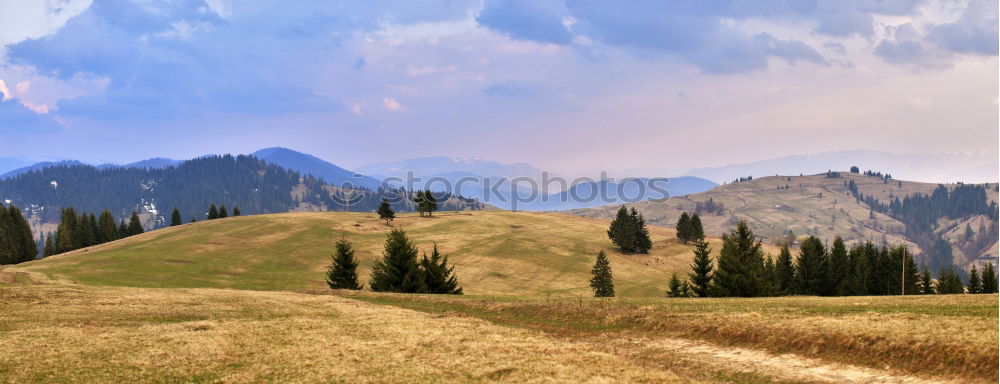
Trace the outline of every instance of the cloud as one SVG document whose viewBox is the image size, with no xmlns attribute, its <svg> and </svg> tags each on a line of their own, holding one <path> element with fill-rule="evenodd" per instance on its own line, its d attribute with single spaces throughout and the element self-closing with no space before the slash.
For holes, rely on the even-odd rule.
<svg viewBox="0 0 1000 384">
<path fill-rule="evenodd" d="M 382 97 L 382 105 L 385 110 L 396 112 L 402 110 L 402 105 L 396 100 L 392 98 L 388 97 Z"/>
<path fill-rule="evenodd" d="M 4 101 L 0 101 L 0 121 L 4 122 L 0 126 L 0 134 L 5 135 L 33 134 L 42 133 L 51 133 L 61 130 L 62 126 L 47 114 L 40 114 L 30 109 L 17 100 L 8 100 Z"/>
<path fill-rule="evenodd" d="M 506 81 L 492 85 L 483 90 L 483 93 L 490 96 L 495 96 L 517 98 L 542 94 L 544 90 L 539 85 L 522 82 L 512 79 L 505 80 Z"/>
<path fill-rule="evenodd" d="M 934 26 L 927 36 L 927 40 L 948 51 L 965 54 L 997 55 L 1000 44 L 1000 32 L 998 32 L 998 6 L 998 2 L 993 0 L 972 0 L 963 13 L 960 20 L 955 22 Z"/>
<path fill-rule="evenodd" d="M 513 39 L 526 40 L 562 45 L 568 45 L 572 40 L 573 36 L 567 28 L 564 21 L 565 10 L 558 2 L 552 1 L 518 0 L 488 0 L 476 19 L 479 24 L 509 36 Z"/>
<path fill-rule="evenodd" d="M 0 97 L 0 101 L 5 102 L 11 99 L 13 96 L 7 86 L 4 80 L 0 78 Z"/>
</svg>

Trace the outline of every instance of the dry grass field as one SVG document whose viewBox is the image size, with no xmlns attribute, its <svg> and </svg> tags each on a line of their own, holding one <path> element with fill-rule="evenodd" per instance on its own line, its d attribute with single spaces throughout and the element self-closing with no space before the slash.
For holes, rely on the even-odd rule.
<svg viewBox="0 0 1000 384">
<path fill-rule="evenodd" d="M 290 213 L 237 217 L 182 225 L 17 266 L 10 270 L 40 273 L 53 279 L 96 285 L 144 287 L 223 288 L 262 290 L 297 290 L 325 288 L 324 274 L 336 241 L 344 237 L 353 243 L 361 264 L 359 273 L 363 282 L 367 280 L 372 263 L 380 256 L 389 227 L 374 214 L 356 213 Z M 590 272 L 597 252 L 602 249 L 609 252 L 616 276 L 620 278 L 618 294 L 630 296 L 662 296 L 672 272 L 687 274 L 694 246 L 677 243 L 672 229 L 651 226 L 654 248 L 649 255 L 623 255 L 615 250 L 606 235 L 608 221 L 561 214 L 495 211 L 441 212 L 429 218 L 403 213 L 393 224 L 404 228 L 421 250 L 429 250 L 435 241 L 454 265 L 465 291 L 470 294 L 565 295 L 589 295 Z M 716 252 L 720 249 L 719 239 L 710 239 Z"/>
</svg>

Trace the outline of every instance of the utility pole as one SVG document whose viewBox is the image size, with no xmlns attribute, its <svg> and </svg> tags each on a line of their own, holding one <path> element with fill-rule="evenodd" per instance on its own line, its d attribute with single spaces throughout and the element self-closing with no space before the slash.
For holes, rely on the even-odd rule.
<svg viewBox="0 0 1000 384">
<path fill-rule="evenodd" d="M 901 280 L 901 296 L 905 296 L 905 273 L 906 267 L 905 269 L 906 255 L 907 257 L 906 252 L 901 252 L 902 263 Z"/>
</svg>

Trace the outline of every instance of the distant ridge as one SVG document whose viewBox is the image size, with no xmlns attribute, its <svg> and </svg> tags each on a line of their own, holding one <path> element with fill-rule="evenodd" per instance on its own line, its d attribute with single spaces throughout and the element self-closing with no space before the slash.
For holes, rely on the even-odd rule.
<svg viewBox="0 0 1000 384">
<path fill-rule="evenodd" d="M 322 179 L 328 184 L 336 186 L 350 185 L 371 189 L 377 189 L 381 184 L 380 180 L 370 177 L 360 175 L 314 156 L 281 147 L 274 147 L 258 150 L 250 155 L 273 164 L 304 174 L 310 174 Z"/>
</svg>

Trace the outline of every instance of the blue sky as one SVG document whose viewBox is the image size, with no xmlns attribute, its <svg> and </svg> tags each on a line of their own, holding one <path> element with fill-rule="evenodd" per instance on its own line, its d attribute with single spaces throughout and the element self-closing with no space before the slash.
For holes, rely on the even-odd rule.
<svg viewBox="0 0 1000 384">
<path fill-rule="evenodd" d="M 421 156 L 479 157 L 566 171 L 649 167 L 691 168 L 842 149 L 866 148 L 894 152 L 996 152 L 998 137 L 997 1 L 838 0 L 554 1 L 289 1 L 8 0 L 0 4 L 0 157 L 71 158 L 94 162 L 122 162 L 157 156 L 184 158 L 207 153 L 243 153 L 270 146 L 288 146 L 346 166 Z"/>
</svg>

